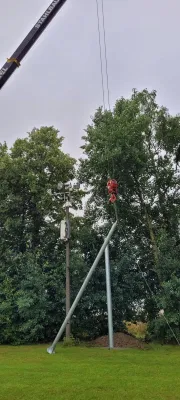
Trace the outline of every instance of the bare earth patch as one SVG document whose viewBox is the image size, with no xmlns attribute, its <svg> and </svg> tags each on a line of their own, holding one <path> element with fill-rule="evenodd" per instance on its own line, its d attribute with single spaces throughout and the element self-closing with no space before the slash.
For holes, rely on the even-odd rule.
<svg viewBox="0 0 180 400">
<path fill-rule="evenodd" d="M 143 342 L 131 336 L 124 333 L 115 333 L 114 336 L 114 347 L 117 348 L 135 348 L 144 349 L 145 346 L 144 346 Z M 91 342 L 91 345 L 99 347 L 108 347 L 109 345 L 108 340 L 108 336 L 103 336 L 96 339 Z"/>
</svg>

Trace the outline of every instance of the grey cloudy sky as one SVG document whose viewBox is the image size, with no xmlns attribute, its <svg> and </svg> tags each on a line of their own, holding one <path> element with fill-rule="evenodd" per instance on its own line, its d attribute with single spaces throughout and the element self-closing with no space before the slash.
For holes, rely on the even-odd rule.
<svg viewBox="0 0 180 400">
<path fill-rule="evenodd" d="M 96 5 L 95 0 L 68 0 L 63 7 L 24 60 L 19 70 L 15 72 L 0 92 L 0 142 L 7 141 L 10 145 L 18 137 L 23 137 L 34 127 L 39 127 L 43 125 L 53 125 L 60 130 L 61 135 L 65 137 L 64 146 L 65 151 L 76 157 L 80 156 L 81 152 L 79 148 L 83 131 L 97 107 L 102 104 L 102 99 L 99 58 L 96 11 Z M 130 95 L 132 88 L 142 89 L 146 87 L 158 90 L 158 101 L 169 108 L 172 113 L 180 112 L 180 25 L 179 21 L 180 11 L 180 0 L 104 0 L 110 92 L 112 105 L 118 97 Z M 1 66 L 17 47 L 36 21 L 50 4 L 50 0 L 7 0 L 1 4 L 0 23 L 0 62 Z"/>
</svg>

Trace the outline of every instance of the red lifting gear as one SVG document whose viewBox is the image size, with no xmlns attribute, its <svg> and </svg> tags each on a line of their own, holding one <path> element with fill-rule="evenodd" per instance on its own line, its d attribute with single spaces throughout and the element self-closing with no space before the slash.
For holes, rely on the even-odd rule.
<svg viewBox="0 0 180 400">
<path fill-rule="evenodd" d="M 112 203 L 114 203 L 116 200 L 117 199 L 118 185 L 117 181 L 114 179 L 112 179 L 107 182 L 108 193 L 110 196 L 109 202 L 110 201 Z"/>
</svg>

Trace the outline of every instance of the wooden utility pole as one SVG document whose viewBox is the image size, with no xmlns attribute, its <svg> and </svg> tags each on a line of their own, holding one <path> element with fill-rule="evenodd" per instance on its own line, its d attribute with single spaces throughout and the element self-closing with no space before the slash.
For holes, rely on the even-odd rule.
<svg viewBox="0 0 180 400">
<path fill-rule="evenodd" d="M 78 182 L 72 186 L 72 184 L 71 183 L 63 184 L 64 183 L 60 182 L 59 181 L 58 186 L 59 191 L 63 190 L 62 194 L 64 199 L 64 204 L 63 208 L 65 209 L 66 217 L 67 218 L 61 221 L 60 230 L 60 236 L 61 240 L 65 243 L 66 249 L 66 317 L 71 307 L 71 300 L 70 279 L 70 218 L 69 220 L 70 214 L 70 207 L 72 207 L 71 201 L 72 197 L 72 187 L 74 191 L 76 191 L 80 189 L 80 185 Z M 66 328 L 66 338 L 69 338 L 71 334 L 71 322 L 70 319 L 67 323 Z"/>
</svg>

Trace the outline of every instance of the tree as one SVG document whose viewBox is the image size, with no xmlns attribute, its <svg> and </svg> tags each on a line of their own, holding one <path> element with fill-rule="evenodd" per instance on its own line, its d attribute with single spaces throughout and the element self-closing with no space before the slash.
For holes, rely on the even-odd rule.
<svg viewBox="0 0 180 400">
<path fill-rule="evenodd" d="M 175 160 L 177 148 L 180 141 L 180 116 L 171 116 L 166 108 L 157 106 L 155 91 L 151 92 L 144 90 L 140 92 L 133 90 L 131 98 L 127 99 L 122 98 L 116 102 L 113 111 L 103 111 L 99 108 L 92 119 L 92 124 L 87 127 L 82 148 L 86 157 L 80 161 L 79 177 L 91 190 L 92 195 L 88 203 L 88 214 L 97 224 L 100 219 L 109 221 L 113 218 L 114 210 L 107 200 L 106 183 L 108 178 L 115 178 L 119 185 L 119 195 L 117 203 L 119 226 L 118 235 L 114 236 L 114 245 L 118 251 L 124 241 L 129 243 L 136 257 L 136 263 L 149 283 L 151 289 L 157 294 L 163 283 L 160 268 L 161 251 L 159 247 L 159 239 L 163 230 L 177 242 L 179 238 L 179 225 L 180 199 L 179 195 L 180 179 L 179 167 L 175 165 Z M 153 316 L 157 311 L 153 299 L 151 310 Z M 149 297 L 147 287 L 145 292 L 141 293 L 141 298 Z M 166 264 L 168 269 L 171 269 L 170 265 Z"/>
<path fill-rule="evenodd" d="M 0 268 L 0 297 L 1 303 L 0 308 L 1 312 L 0 323 L 0 342 L 20 342 L 37 341 L 50 338 L 53 332 L 57 329 L 65 314 L 65 306 L 64 247 L 59 238 L 59 223 L 64 214 L 63 207 L 63 199 L 57 189 L 58 182 L 67 182 L 75 176 L 75 160 L 62 152 L 62 144 L 63 138 L 58 136 L 58 131 L 52 127 L 43 127 L 30 132 L 26 139 L 17 139 L 10 150 L 5 143 L 0 146 L 0 250 L 1 257 Z M 55 309 L 61 309 L 60 318 L 55 315 Z M 80 204 L 80 196 L 76 198 L 75 205 Z"/>
<path fill-rule="evenodd" d="M 74 170 L 75 160 L 61 151 L 62 141 L 63 137 L 58 137 L 58 131 L 51 127 L 43 127 L 40 129 L 34 129 L 28 136 L 28 138 L 17 140 L 9 152 L 6 145 L 1 147 L 1 165 L 0 174 L 1 206 L 0 210 L 1 222 L 1 241 L 16 251 L 25 252 L 27 248 L 35 249 L 47 245 L 47 238 L 51 239 L 54 235 L 55 225 L 57 226 L 62 217 L 63 210 L 62 208 L 63 200 L 57 190 L 57 185 L 59 181 L 65 182 L 73 178 L 75 172 Z"/>
<path fill-rule="evenodd" d="M 160 290 L 156 297 L 156 302 L 159 309 L 163 310 L 165 316 L 157 314 L 151 319 L 149 326 L 149 331 L 154 339 L 159 340 L 166 342 L 174 342 L 176 345 L 178 340 L 180 343 L 180 265 L 179 261 L 180 257 L 180 245 L 174 237 L 170 237 L 167 233 L 162 231 L 158 242 L 159 252 L 160 254 L 158 267 L 159 271 L 159 275 L 161 278 L 162 285 Z"/>
</svg>

